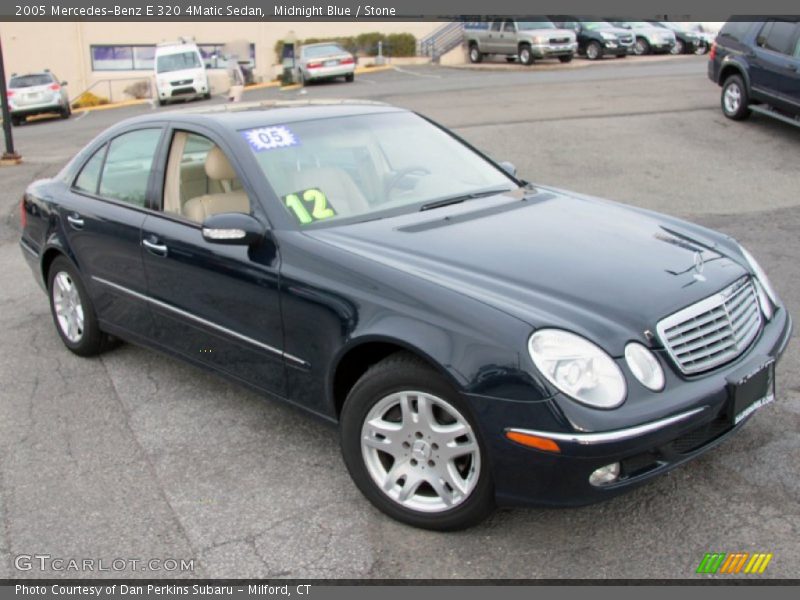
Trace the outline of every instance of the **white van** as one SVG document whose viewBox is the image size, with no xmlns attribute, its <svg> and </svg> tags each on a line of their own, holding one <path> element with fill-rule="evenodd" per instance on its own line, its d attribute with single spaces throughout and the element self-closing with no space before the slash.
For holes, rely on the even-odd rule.
<svg viewBox="0 0 800 600">
<path fill-rule="evenodd" d="M 177 42 L 166 42 L 158 44 L 156 48 L 154 64 L 156 87 L 158 102 L 162 106 L 173 100 L 202 97 L 208 100 L 211 96 L 211 90 L 202 57 L 196 44 L 182 39 Z"/>
</svg>

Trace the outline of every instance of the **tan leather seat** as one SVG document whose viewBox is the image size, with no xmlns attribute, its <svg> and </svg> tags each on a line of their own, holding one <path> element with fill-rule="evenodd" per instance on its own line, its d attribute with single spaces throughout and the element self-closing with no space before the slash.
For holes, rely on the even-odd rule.
<svg viewBox="0 0 800 600">
<path fill-rule="evenodd" d="M 322 191 L 338 215 L 345 216 L 355 215 L 368 211 L 370 207 L 362 193 L 350 175 L 344 170 L 331 167 L 308 168 L 294 173 L 294 189 L 301 190 L 316 188 Z"/>
<path fill-rule="evenodd" d="M 241 189 L 233 189 L 239 187 L 235 171 L 225 155 L 216 145 L 209 152 L 205 161 L 205 172 L 212 185 L 216 182 L 224 189 L 228 191 L 203 195 L 187 200 L 182 209 L 184 216 L 191 220 L 201 223 L 210 215 L 229 212 L 250 213 L 250 204 L 249 199 L 245 191 Z"/>
</svg>

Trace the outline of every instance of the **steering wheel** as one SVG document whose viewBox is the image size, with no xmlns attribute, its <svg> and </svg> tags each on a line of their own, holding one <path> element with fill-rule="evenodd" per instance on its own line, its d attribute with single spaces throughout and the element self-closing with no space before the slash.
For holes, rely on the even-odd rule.
<svg viewBox="0 0 800 600">
<path fill-rule="evenodd" d="M 387 196 L 388 196 L 392 189 L 396 187 L 400 181 L 402 181 L 407 175 L 416 174 L 423 176 L 430 174 L 430 170 L 422 166 L 411 166 L 409 167 L 403 168 L 394 173 L 385 183 L 385 188 Z"/>
</svg>

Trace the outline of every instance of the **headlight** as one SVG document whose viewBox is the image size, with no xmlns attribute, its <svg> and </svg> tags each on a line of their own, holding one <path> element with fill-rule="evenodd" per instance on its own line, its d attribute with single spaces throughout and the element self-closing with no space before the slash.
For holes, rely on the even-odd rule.
<svg viewBox="0 0 800 600">
<path fill-rule="evenodd" d="M 538 36 L 534 36 L 532 39 L 533 44 L 538 45 L 546 44 L 548 42 L 548 38 Z"/>
<path fill-rule="evenodd" d="M 566 331 L 553 329 L 543 329 L 534 333 L 529 340 L 529 352 L 536 367 L 554 386 L 567 395 L 580 402 L 596 408 L 613 408 L 620 405 L 626 397 L 626 386 L 623 374 L 612 358 L 596 345 L 577 335 Z"/>
<path fill-rule="evenodd" d="M 754 258 L 744 247 L 740 246 L 741 251 L 757 280 L 757 289 L 759 293 L 759 302 L 766 318 L 769 320 L 772 316 L 774 309 L 779 303 L 777 295 L 766 274 Z"/>
<path fill-rule="evenodd" d="M 632 373 L 644 386 L 653 391 L 658 392 L 664 388 L 665 381 L 664 372 L 656 358 L 651 351 L 641 344 L 636 342 L 632 342 L 626 345 L 625 352 L 625 358 L 628 366 Z"/>
<path fill-rule="evenodd" d="M 601 36 L 606 40 L 616 40 L 617 36 L 614 34 L 603 32 L 601 32 Z"/>
</svg>

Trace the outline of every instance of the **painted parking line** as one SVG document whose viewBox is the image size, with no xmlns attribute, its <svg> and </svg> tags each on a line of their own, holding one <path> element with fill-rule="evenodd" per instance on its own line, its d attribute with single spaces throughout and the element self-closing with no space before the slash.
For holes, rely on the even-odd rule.
<svg viewBox="0 0 800 600">
<path fill-rule="evenodd" d="M 400 67 L 395 66 L 394 69 L 395 71 L 414 76 L 419 77 L 425 78 L 442 79 L 442 75 L 438 75 L 426 73 L 419 73 L 412 71 L 404 69 Z"/>
</svg>

